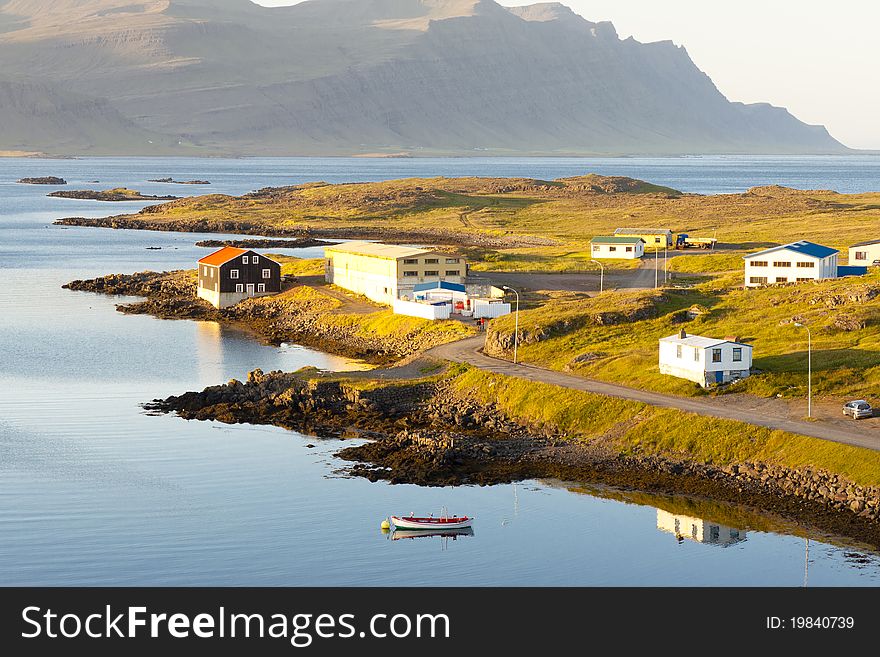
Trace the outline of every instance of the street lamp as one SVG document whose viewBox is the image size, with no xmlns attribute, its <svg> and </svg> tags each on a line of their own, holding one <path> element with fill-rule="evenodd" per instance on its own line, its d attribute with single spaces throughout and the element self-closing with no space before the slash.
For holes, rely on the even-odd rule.
<svg viewBox="0 0 880 657">
<path fill-rule="evenodd" d="M 604 265 L 600 262 L 594 259 L 589 262 L 597 264 L 600 268 L 600 293 L 604 292 Z"/>
<path fill-rule="evenodd" d="M 519 302 L 519 295 L 518 291 L 510 287 L 506 286 L 502 286 L 503 291 L 504 290 L 513 292 L 516 296 L 515 326 L 514 341 L 514 354 L 513 363 L 516 364 L 517 362 L 518 333 L 518 324 Z"/>
<path fill-rule="evenodd" d="M 805 328 L 808 333 L 808 418 L 812 418 L 812 387 L 811 383 L 812 375 L 812 364 L 811 366 L 812 358 L 811 353 L 812 349 L 811 345 L 812 341 L 811 336 L 811 331 L 809 327 L 802 323 L 795 322 L 795 327 Z"/>
<path fill-rule="evenodd" d="M 659 287 L 659 249 L 655 246 L 655 289 Z"/>
</svg>

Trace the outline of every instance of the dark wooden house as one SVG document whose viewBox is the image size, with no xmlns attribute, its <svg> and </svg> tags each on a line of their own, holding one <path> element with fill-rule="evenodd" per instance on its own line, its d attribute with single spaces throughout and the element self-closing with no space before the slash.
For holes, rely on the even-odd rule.
<svg viewBox="0 0 880 657">
<path fill-rule="evenodd" d="M 281 264 L 252 250 L 227 246 L 203 258 L 198 261 L 198 296 L 218 308 L 226 308 L 248 298 L 276 294 L 281 291 Z"/>
</svg>

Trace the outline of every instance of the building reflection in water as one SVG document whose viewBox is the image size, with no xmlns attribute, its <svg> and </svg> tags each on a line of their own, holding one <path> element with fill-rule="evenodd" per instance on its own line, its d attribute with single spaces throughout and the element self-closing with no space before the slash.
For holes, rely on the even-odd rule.
<svg viewBox="0 0 880 657">
<path fill-rule="evenodd" d="M 224 361 L 222 331 L 220 323 L 207 321 L 196 321 L 195 342 L 197 357 L 199 380 L 202 385 L 215 385 L 224 380 Z"/>
<path fill-rule="evenodd" d="M 657 513 L 657 528 L 662 531 L 673 534 L 680 541 L 686 539 L 701 543 L 726 547 L 746 540 L 746 532 L 741 530 L 703 519 L 684 515 L 676 515 L 658 508 Z"/>
</svg>

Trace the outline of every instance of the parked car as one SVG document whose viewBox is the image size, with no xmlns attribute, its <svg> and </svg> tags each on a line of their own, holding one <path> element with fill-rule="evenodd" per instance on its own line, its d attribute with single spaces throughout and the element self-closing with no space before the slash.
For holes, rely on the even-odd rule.
<svg viewBox="0 0 880 657">
<path fill-rule="evenodd" d="M 874 413 L 870 404 L 863 400 L 857 400 L 846 403 L 843 408 L 843 415 L 852 417 L 854 419 L 860 419 L 873 417 Z"/>
</svg>

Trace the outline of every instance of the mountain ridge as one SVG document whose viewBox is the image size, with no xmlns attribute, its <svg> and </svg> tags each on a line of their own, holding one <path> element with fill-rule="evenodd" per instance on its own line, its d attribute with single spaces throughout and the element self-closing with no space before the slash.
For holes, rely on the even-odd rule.
<svg viewBox="0 0 880 657">
<path fill-rule="evenodd" d="M 265 8 L 246 0 L 11 0 L 0 5 L 0 55 L 6 79 L 27 82 L 34 92 L 50 87 L 57 103 L 64 93 L 102 103 L 132 127 L 130 143 L 96 136 L 74 150 L 79 153 L 155 152 L 158 142 L 169 154 L 338 155 L 374 153 L 449 154 L 550 154 L 811 153 L 848 152 L 821 127 L 803 124 L 781 107 L 729 102 L 682 48 L 667 40 L 644 44 L 630 38 L 621 40 L 610 22 L 590 22 L 559 2 L 507 8 L 491 0 L 311 0 L 294 6 Z M 20 121 L 16 145 L 56 153 L 54 135 Z M 0 103 L 0 123 L 12 110 Z M 0 151 L 12 142 L 0 131 Z"/>
</svg>

